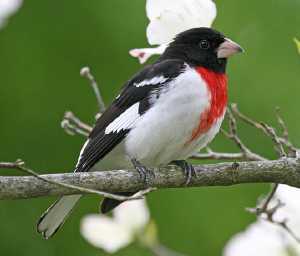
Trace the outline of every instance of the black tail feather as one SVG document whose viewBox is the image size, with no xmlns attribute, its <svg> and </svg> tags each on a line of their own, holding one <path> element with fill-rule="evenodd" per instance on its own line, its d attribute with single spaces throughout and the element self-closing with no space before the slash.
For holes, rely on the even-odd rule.
<svg viewBox="0 0 300 256">
<path fill-rule="evenodd" d="M 109 212 L 115 208 L 123 202 L 118 200 L 108 198 L 104 198 L 101 204 L 101 205 L 100 209 L 101 213 L 105 214 Z M 134 192 L 122 192 L 118 193 L 115 194 L 125 196 L 130 196 L 136 193 Z"/>
</svg>

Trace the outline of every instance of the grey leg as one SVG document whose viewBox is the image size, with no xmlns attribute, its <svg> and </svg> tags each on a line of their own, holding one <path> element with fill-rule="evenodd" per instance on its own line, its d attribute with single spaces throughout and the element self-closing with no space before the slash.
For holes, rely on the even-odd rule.
<svg viewBox="0 0 300 256">
<path fill-rule="evenodd" d="M 146 167 L 142 165 L 139 161 L 135 159 L 131 159 L 131 161 L 133 165 L 139 174 L 141 179 L 148 187 L 150 186 L 149 177 L 150 176 L 155 177 L 154 173 L 146 168 Z"/>
<path fill-rule="evenodd" d="M 190 184 L 192 176 L 196 176 L 196 173 L 194 168 L 191 164 L 184 160 L 174 160 L 176 161 L 172 161 L 171 164 L 174 164 L 182 168 L 185 176 L 186 178 L 185 185 L 186 185 Z"/>
</svg>

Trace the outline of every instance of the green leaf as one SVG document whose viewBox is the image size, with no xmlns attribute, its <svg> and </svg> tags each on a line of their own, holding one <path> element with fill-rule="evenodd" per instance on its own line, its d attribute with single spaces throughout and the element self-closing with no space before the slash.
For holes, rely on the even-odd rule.
<svg viewBox="0 0 300 256">
<path fill-rule="evenodd" d="M 149 247 L 153 247 L 158 244 L 158 233 L 156 223 L 153 221 L 155 220 L 151 220 L 146 227 L 143 233 L 139 238 L 140 241 L 144 246 Z"/>
<path fill-rule="evenodd" d="M 298 50 L 299 55 L 300 53 L 300 41 L 296 38 L 294 38 L 294 42 L 296 43 L 296 46 Z"/>
</svg>

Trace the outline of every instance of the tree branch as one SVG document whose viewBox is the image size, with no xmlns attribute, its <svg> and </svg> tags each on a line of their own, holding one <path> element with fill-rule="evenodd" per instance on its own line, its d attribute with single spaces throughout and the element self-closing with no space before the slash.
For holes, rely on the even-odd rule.
<svg viewBox="0 0 300 256">
<path fill-rule="evenodd" d="M 93 90 L 97 101 L 100 113 L 103 113 L 105 110 L 105 106 L 100 90 L 96 80 L 95 79 L 91 72 L 89 67 L 83 67 L 80 71 L 80 75 L 88 79 Z"/>
<path fill-rule="evenodd" d="M 240 151 L 236 153 L 216 152 L 207 147 L 205 153 L 198 153 L 192 156 L 191 159 L 232 160 L 245 160 L 253 162 L 236 162 L 194 166 L 196 173 L 188 187 L 215 186 L 226 186 L 244 183 L 258 183 L 262 182 L 275 183 L 271 192 L 263 202 L 254 209 L 250 210 L 259 217 L 266 215 L 264 219 L 283 228 L 300 243 L 300 240 L 285 222 L 274 222 L 273 215 L 282 204 L 280 201 L 276 207 L 268 207 L 274 196 L 279 184 L 285 184 L 300 188 L 300 150 L 293 145 L 289 138 L 287 126 L 279 114 L 279 108 L 276 109 L 276 118 L 282 134 L 278 135 L 275 128 L 262 122 L 258 122 L 240 112 L 236 104 L 231 104 L 227 111 L 227 116 L 229 131 L 222 129 L 223 135 L 234 143 Z M 30 198 L 44 196 L 91 193 L 122 201 L 139 199 L 156 188 L 181 188 L 186 187 L 185 182 L 186 178 L 178 167 L 172 166 L 158 169 L 150 170 L 155 175 L 147 178 L 151 188 L 146 188 L 136 171 L 126 170 L 107 171 L 87 173 L 78 173 L 39 175 L 34 171 L 24 166 L 23 162 L 18 161 L 14 163 L 0 162 L 0 168 L 17 169 L 34 176 L 12 177 L 0 177 L 0 199 L 13 199 Z M 261 131 L 272 140 L 276 153 L 280 159 L 271 161 L 253 151 L 243 142 L 238 133 L 237 119 Z M 80 135 L 87 138 L 93 127 L 83 122 L 71 112 L 67 111 L 61 123 L 63 129 L 70 135 Z M 105 106 L 98 85 L 89 68 L 85 67 L 81 69 L 80 75 L 88 79 L 95 94 L 99 109 L 96 119 L 104 112 Z M 120 196 L 112 193 L 140 191 L 131 197 Z"/>
<path fill-rule="evenodd" d="M 20 159 L 13 163 L 6 162 L 2 163 L 0 161 L 0 168 L 17 169 L 22 171 L 40 180 L 50 184 L 56 185 L 69 189 L 73 189 L 77 191 L 79 193 L 89 193 L 98 195 L 117 200 L 122 201 L 131 200 L 142 199 L 144 195 L 156 189 L 152 188 L 148 188 L 140 191 L 131 196 L 125 196 L 116 194 L 108 193 L 106 192 L 74 185 L 65 183 L 60 181 L 56 181 L 49 179 L 45 176 L 40 175 L 38 174 L 34 171 L 26 167 L 24 162 Z M 0 181 L 1 183 L 1 178 Z"/>
<path fill-rule="evenodd" d="M 53 183 L 62 183 L 111 193 L 143 190 L 146 188 L 144 183 L 140 179 L 139 174 L 133 170 L 117 170 L 115 171 L 107 171 L 83 173 L 72 173 L 41 175 L 42 179 L 43 178 L 54 182 L 52 183 L 44 181 L 31 176 L 0 176 L 0 199 L 14 199 L 31 198 L 45 196 L 52 196 L 74 194 L 81 194 L 82 192 L 71 188 L 65 187 Z M 278 183 L 290 185 L 296 187 L 300 187 L 300 160 L 295 158 L 283 158 L 279 160 L 268 161 L 239 162 L 214 164 L 195 166 L 197 177 L 193 177 L 188 187 L 217 186 L 226 186 L 244 183 Z M 168 167 L 157 169 L 153 169 L 154 177 L 149 174 L 149 183 L 151 187 L 160 188 L 187 188 L 184 184 L 185 178 L 181 169 L 175 166 L 168 166 Z M 8 163 L 0 163 L 3 168 L 10 166 Z"/>
</svg>

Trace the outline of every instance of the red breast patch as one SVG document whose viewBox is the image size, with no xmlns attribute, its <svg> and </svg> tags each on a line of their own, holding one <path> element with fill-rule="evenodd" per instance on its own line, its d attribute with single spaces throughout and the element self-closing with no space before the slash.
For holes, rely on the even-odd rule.
<svg viewBox="0 0 300 256">
<path fill-rule="evenodd" d="M 223 115 L 227 104 L 227 78 L 226 74 L 218 73 L 212 71 L 208 69 L 201 67 L 197 67 L 196 70 L 197 72 L 206 83 L 209 92 L 211 96 L 210 105 L 204 112 L 202 112 L 199 118 L 199 123 L 197 127 L 193 130 L 192 135 L 188 143 L 198 138 L 202 134 L 208 131 L 216 121 L 220 117 Z"/>
</svg>

